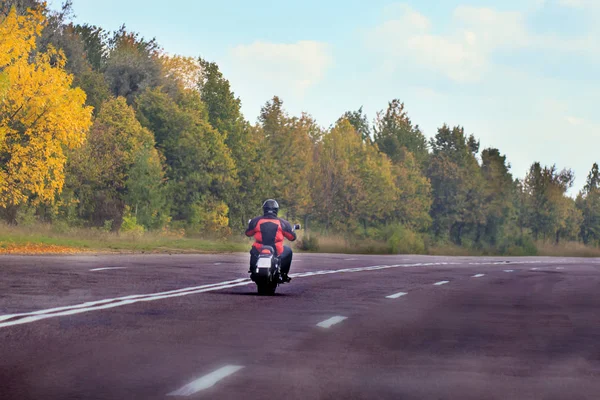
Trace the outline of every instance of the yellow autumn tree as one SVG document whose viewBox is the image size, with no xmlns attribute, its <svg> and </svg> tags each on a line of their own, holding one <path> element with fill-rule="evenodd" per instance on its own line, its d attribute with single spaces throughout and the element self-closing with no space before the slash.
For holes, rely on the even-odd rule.
<svg viewBox="0 0 600 400">
<path fill-rule="evenodd" d="M 81 145 L 91 124 L 92 107 L 84 107 L 86 95 L 80 88 L 72 88 L 73 77 L 64 70 L 66 59 L 62 52 L 50 47 L 44 52 L 36 52 L 36 39 L 41 33 L 45 24 L 45 19 L 40 10 L 30 10 L 26 15 L 18 16 L 14 8 L 0 22 L 0 68 L 4 90 L 0 91 L 0 208 L 17 205 L 27 201 L 34 203 L 51 202 L 62 189 L 64 181 L 65 148 L 73 149 Z"/>
<path fill-rule="evenodd" d="M 179 85 L 181 89 L 197 89 L 201 78 L 202 72 L 200 63 L 196 58 L 176 55 L 172 56 L 168 55 L 162 55 L 160 59 L 164 77 L 173 80 Z"/>
</svg>

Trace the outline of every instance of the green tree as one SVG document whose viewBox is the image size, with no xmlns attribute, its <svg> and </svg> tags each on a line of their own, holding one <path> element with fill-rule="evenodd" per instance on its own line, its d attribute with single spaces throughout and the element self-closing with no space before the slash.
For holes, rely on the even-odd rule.
<svg viewBox="0 0 600 400">
<path fill-rule="evenodd" d="M 191 129 L 194 124 L 194 119 L 200 119 L 201 121 L 206 114 L 201 108 L 196 115 L 182 111 L 177 102 L 159 88 L 145 90 L 136 100 L 136 110 L 138 119 L 143 126 L 149 129 L 153 132 L 157 146 L 166 158 L 167 165 L 172 166 L 175 160 L 175 156 L 173 150 L 182 132 L 187 129 Z"/>
<path fill-rule="evenodd" d="M 94 114 L 96 116 L 102 104 L 112 98 L 110 90 L 102 74 L 93 70 L 88 70 L 75 77 L 74 84 L 82 89 L 86 94 L 86 105 L 93 106 Z"/>
<path fill-rule="evenodd" d="M 159 229 L 166 225 L 170 220 L 170 205 L 168 199 L 168 193 L 162 160 L 159 154 L 151 143 L 146 143 L 136 152 L 133 164 L 129 170 L 127 179 L 125 183 L 126 193 L 124 197 L 125 202 L 131 209 L 138 223 L 149 229 Z"/>
<path fill-rule="evenodd" d="M 312 202 L 309 182 L 313 163 L 314 150 L 308 127 L 313 126 L 305 118 L 289 117 L 283 108 L 283 102 L 276 96 L 262 107 L 259 119 L 262 128 L 266 146 L 258 151 L 262 153 L 262 159 L 270 172 L 266 185 L 272 189 L 272 197 L 278 198 L 285 207 L 289 218 L 293 218 L 302 216 L 309 212 Z"/>
<path fill-rule="evenodd" d="M 262 129 L 250 125 L 244 118 L 241 112 L 241 102 L 231 90 L 229 81 L 224 77 L 215 63 L 200 59 L 201 75 L 199 86 L 202 100 L 206 107 L 209 123 L 224 136 L 226 145 L 230 149 L 232 158 L 236 163 L 237 176 L 241 190 L 235 190 L 227 200 L 230 208 L 230 223 L 233 229 L 240 230 L 247 225 L 247 220 L 254 216 L 263 200 L 271 196 L 270 190 L 271 186 L 265 184 L 269 178 L 271 162 L 264 154 L 267 150 Z"/>
<path fill-rule="evenodd" d="M 128 32 L 124 25 L 108 40 L 108 57 L 103 70 L 105 77 L 114 96 L 124 96 L 130 104 L 136 95 L 142 92 L 147 88 L 154 88 L 161 84 L 162 67 L 159 57 L 160 47 L 154 39 L 148 41 L 139 37 L 139 34 Z"/>
<path fill-rule="evenodd" d="M 367 143 L 360 145 L 360 152 L 357 162 L 358 172 L 358 179 L 362 184 L 362 195 L 357 198 L 358 214 L 359 219 L 365 221 L 373 223 L 384 223 L 389 220 L 394 218 L 394 213 L 398 200 L 399 191 L 395 184 L 394 168 L 388 157 L 378 151 L 377 147 Z M 363 136 L 358 136 L 361 140 Z M 357 131 L 356 134 L 361 135 Z"/>
<path fill-rule="evenodd" d="M 426 138 L 420 130 L 418 126 L 413 126 L 412 122 L 405 111 L 404 105 L 397 98 L 388 103 L 387 111 L 378 111 L 374 128 L 374 140 L 380 150 L 386 154 L 394 163 L 401 162 L 404 158 L 407 152 L 412 153 L 419 164 L 422 166 L 428 157 L 428 151 Z"/>
<path fill-rule="evenodd" d="M 86 56 L 84 40 L 75 30 L 73 24 L 69 22 L 74 16 L 72 4 L 72 0 L 67 0 L 62 3 L 61 9 L 55 11 L 47 10 L 47 24 L 38 42 L 39 49 L 43 51 L 47 50 L 50 46 L 62 50 L 65 55 L 67 60 L 66 69 L 77 77 L 83 73 L 88 71 L 92 68 Z"/>
<path fill-rule="evenodd" d="M 393 169 L 398 195 L 398 199 L 395 205 L 395 219 L 404 225 L 416 231 L 423 231 L 429 228 L 432 222 L 430 214 L 432 203 L 432 193 L 431 184 L 428 178 L 423 174 L 419 165 L 412 153 L 407 153 L 402 163 L 394 165 Z"/>
<path fill-rule="evenodd" d="M 100 27 L 87 24 L 81 25 L 70 25 L 73 32 L 79 36 L 83 44 L 86 59 L 91 67 L 96 71 L 100 71 L 102 68 L 108 56 L 108 52 L 107 45 L 108 35 L 106 31 Z"/>
<path fill-rule="evenodd" d="M 600 173 L 599 168 L 597 163 L 594 163 L 590 172 L 587 177 L 586 183 L 583 189 L 583 193 L 588 194 L 594 191 L 600 190 Z"/>
<path fill-rule="evenodd" d="M 186 222 L 190 231 L 200 231 L 207 226 L 197 225 L 202 221 L 208 221 L 197 216 L 205 214 L 215 207 L 222 209 L 226 204 L 226 200 L 231 197 L 231 193 L 237 190 L 236 168 L 229 149 L 222 134 L 211 126 L 207 119 L 207 114 L 198 92 L 188 91 L 177 102 L 157 88 L 143 92 L 136 100 L 138 115 L 141 123 L 155 133 L 157 145 L 165 157 L 173 204 L 173 220 Z M 229 219 L 209 217 L 222 222 Z"/>
<path fill-rule="evenodd" d="M 574 175 L 571 170 L 565 169 L 559 172 L 554 165 L 550 167 L 542 167 L 539 162 L 535 162 L 531 166 L 529 171 L 524 181 L 524 190 L 527 196 L 528 224 L 536 240 L 541 237 L 544 239 L 553 238 L 558 243 L 561 231 L 566 225 L 570 210 L 570 204 L 565 198 L 565 194 L 572 185 L 574 180 Z"/>
<path fill-rule="evenodd" d="M 567 196 L 563 196 L 561 200 L 561 209 L 560 207 L 561 214 L 558 228 L 556 234 L 556 243 L 558 244 L 561 239 L 574 241 L 578 239 L 583 221 L 583 213 L 577 208 L 575 200 Z"/>
<path fill-rule="evenodd" d="M 348 111 L 343 114 L 338 121 L 339 122 L 344 119 L 348 120 L 350 123 L 360 135 L 363 141 L 371 141 L 371 131 L 367 117 L 363 112 L 363 108 L 362 106 L 356 111 Z"/>
<path fill-rule="evenodd" d="M 314 180 L 313 195 L 316 207 L 314 212 L 318 219 L 324 222 L 327 229 L 344 232 L 349 229 L 357 229 L 360 225 L 359 216 L 359 204 L 365 203 L 366 194 L 357 172 L 358 160 L 361 151 L 360 147 L 361 141 L 353 126 L 346 120 L 339 120 L 335 127 L 326 133 L 318 148 L 318 171 Z"/>
<path fill-rule="evenodd" d="M 366 233 L 367 227 L 393 218 L 399 194 L 396 185 L 393 166 L 389 159 L 370 143 L 364 143 L 361 136 L 347 119 L 340 119 L 334 127 L 324 135 L 323 140 L 318 146 L 318 156 L 317 172 L 313 181 L 313 195 L 316 206 L 315 214 L 330 229 L 340 232 L 358 229 L 361 225 Z"/>
<path fill-rule="evenodd" d="M 529 211 L 528 209 L 529 203 L 524 181 L 520 179 L 515 179 L 515 194 L 513 204 L 515 211 L 516 224 L 517 224 L 521 239 L 525 236 L 526 230 L 528 225 L 528 221 Z"/>
<path fill-rule="evenodd" d="M 598 164 L 594 163 L 588 176 L 584 187 L 579 193 L 576 200 L 577 209 L 582 213 L 582 220 L 580 228 L 580 234 L 582 239 L 585 244 L 589 244 L 593 243 L 597 245 L 600 243 L 600 174 Z"/>
<path fill-rule="evenodd" d="M 160 198 L 161 190 L 154 192 L 151 198 L 143 199 L 144 195 L 136 179 L 143 180 L 143 184 L 151 188 L 159 188 L 163 181 L 163 174 L 160 165 L 159 156 L 154 148 L 154 138 L 151 132 L 140 125 L 132 108 L 127 105 L 123 97 L 110 100 L 103 105 L 95 121 L 85 145 L 79 150 L 72 153 L 69 158 L 70 190 L 79 202 L 78 214 L 81 219 L 88 221 L 94 226 L 103 226 L 106 221 L 112 221 L 112 228 L 117 231 L 122 224 L 124 210 L 128 200 L 132 202 L 130 206 L 137 207 L 148 227 L 157 227 L 165 200 Z"/>
<path fill-rule="evenodd" d="M 206 107 L 210 124 L 229 139 L 232 144 L 238 144 L 241 138 L 244 134 L 244 128 L 245 122 L 241 113 L 241 102 L 231 90 L 229 81 L 223 77 L 216 63 L 209 62 L 201 58 L 199 60 L 201 68 L 201 77 L 198 83 L 201 94 L 201 98 Z"/>
<path fill-rule="evenodd" d="M 484 149 L 481 155 L 482 160 L 481 171 L 485 182 L 484 187 L 484 200 L 486 212 L 485 237 L 486 241 L 493 245 L 497 244 L 499 239 L 508 235 L 512 229 L 516 229 L 516 211 L 514 207 L 516 192 L 516 187 L 511 174 L 509 170 L 510 166 L 506 163 L 506 155 L 501 155 L 500 150 L 493 148 Z"/>
<path fill-rule="evenodd" d="M 455 127 L 451 129 L 445 124 L 430 142 L 433 152 L 429 163 L 428 174 L 432 186 L 433 200 L 431 215 L 433 219 L 434 233 L 439 236 L 448 234 L 455 243 L 461 245 L 465 231 L 478 232 L 474 240 L 479 240 L 480 227 L 486 223 L 485 215 L 484 182 L 479 165 L 475 157 L 478 147 L 478 143 L 472 135 L 467 138 L 462 127 Z"/>
</svg>

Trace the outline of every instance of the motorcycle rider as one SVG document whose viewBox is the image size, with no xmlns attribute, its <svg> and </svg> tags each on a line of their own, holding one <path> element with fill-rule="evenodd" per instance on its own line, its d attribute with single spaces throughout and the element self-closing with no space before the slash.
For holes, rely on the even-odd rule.
<svg viewBox="0 0 600 400">
<path fill-rule="evenodd" d="M 250 252 L 250 273 L 256 267 L 258 259 L 262 246 L 270 246 L 274 248 L 277 256 L 281 258 L 281 279 L 285 282 L 290 282 L 291 280 L 288 275 L 291 265 L 293 253 L 290 246 L 283 246 L 284 238 L 294 242 L 297 237 L 291 224 L 287 221 L 277 216 L 279 209 L 279 205 L 277 201 L 272 199 L 267 199 L 263 204 L 263 215 L 255 218 L 251 220 L 245 233 L 249 237 L 255 236 L 255 242 Z"/>
</svg>

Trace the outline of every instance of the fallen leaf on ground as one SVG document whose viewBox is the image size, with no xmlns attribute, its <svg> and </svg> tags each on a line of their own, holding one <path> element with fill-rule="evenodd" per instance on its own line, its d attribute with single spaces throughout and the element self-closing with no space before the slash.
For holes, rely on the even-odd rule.
<svg viewBox="0 0 600 400">
<path fill-rule="evenodd" d="M 74 254 L 83 252 L 83 250 L 65 246 L 46 244 L 34 243 L 18 244 L 12 243 L 0 242 L 0 254 Z"/>
</svg>

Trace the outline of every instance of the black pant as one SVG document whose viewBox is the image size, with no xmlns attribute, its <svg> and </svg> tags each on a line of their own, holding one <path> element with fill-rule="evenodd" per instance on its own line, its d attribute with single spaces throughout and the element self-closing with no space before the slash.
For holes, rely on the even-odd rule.
<svg viewBox="0 0 600 400">
<path fill-rule="evenodd" d="M 292 249 L 288 246 L 284 246 L 284 251 L 278 256 L 281 260 L 281 272 L 288 275 L 291 265 L 293 254 Z M 251 255 L 250 262 L 250 267 L 255 269 L 259 256 L 259 252 L 256 248 L 252 247 L 250 254 Z"/>
</svg>

